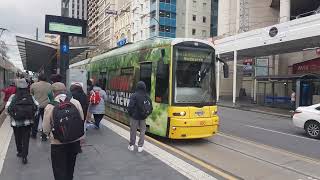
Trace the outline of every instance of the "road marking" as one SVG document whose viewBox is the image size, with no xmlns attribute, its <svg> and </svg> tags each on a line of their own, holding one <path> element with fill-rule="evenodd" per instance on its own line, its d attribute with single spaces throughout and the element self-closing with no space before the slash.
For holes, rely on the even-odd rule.
<svg viewBox="0 0 320 180">
<path fill-rule="evenodd" d="M 7 117 L 0 128 L 0 174 L 1 174 L 3 167 L 3 166 L 6 156 L 9 146 L 13 132 L 12 128 L 10 126 L 10 121 L 9 117 Z"/>
<path fill-rule="evenodd" d="M 196 167 L 175 156 L 168 152 L 158 147 L 147 141 L 145 141 L 144 147 L 145 151 L 160 160 L 188 178 L 191 179 L 198 179 L 200 180 L 205 179 L 203 180 L 208 179 L 217 180 L 216 178 L 208 174 Z M 116 124 L 110 121 L 103 119 L 101 122 L 102 124 L 121 136 L 128 140 L 130 135 L 128 131 Z M 230 180 L 234 180 L 233 176 Z"/>
<path fill-rule="evenodd" d="M 256 126 L 248 125 L 243 125 L 245 126 L 253 128 L 262 130 L 276 133 L 284 135 L 293 136 L 291 137 L 296 137 L 309 140 L 314 141 L 320 142 L 319 140 L 305 137 L 292 134 L 282 132 L 273 130 L 260 127 Z"/>
<path fill-rule="evenodd" d="M 218 135 L 227 138 L 232 139 L 236 141 L 252 145 L 263 149 L 278 153 L 281 153 L 285 155 L 295 157 L 295 158 L 299 158 L 300 160 L 314 164 L 320 165 L 320 161 L 318 159 L 314 159 L 309 157 L 298 154 L 282 149 L 278 148 L 263 144 L 259 143 L 246 139 L 235 136 L 229 134 L 221 133 L 221 132 L 216 135 Z"/>
</svg>

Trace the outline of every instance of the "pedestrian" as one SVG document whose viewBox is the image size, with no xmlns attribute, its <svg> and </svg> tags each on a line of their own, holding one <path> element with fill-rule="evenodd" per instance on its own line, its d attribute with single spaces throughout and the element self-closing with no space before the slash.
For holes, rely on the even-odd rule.
<svg viewBox="0 0 320 180">
<path fill-rule="evenodd" d="M 102 119 L 105 113 L 105 104 L 107 101 L 107 97 L 106 92 L 102 89 L 100 84 L 98 83 L 97 83 L 93 86 L 93 90 L 90 92 L 89 103 L 89 111 L 92 115 L 93 114 L 95 122 L 94 123 L 96 129 L 99 129 L 100 127 L 100 122 Z"/>
<path fill-rule="evenodd" d="M 85 119 L 87 115 L 88 105 L 88 100 L 87 96 L 84 91 L 81 84 L 77 83 L 70 86 L 70 91 L 72 95 L 73 98 L 79 101 L 81 105 L 83 110 L 84 117 Z"/>
<path fill-rule="evenodd" d="M 137 129 L 140 129 L 140 135 L 138 145 L 138 152 L 142 152 L 143 150 L 144 141 L 146 129 L 146 118 L 151 114 L 153 109 L 152 104 L 152 103 L 146 92 L 146 86 L 144 82 L 140 80 L 137 84 L 135 93 L 131 95 L 129 104 L 128 109 L 130 124 L 130 140 L 128 148 L 131 151 L 133 151 L 136 140 L 136 137 Z"/>
<path fill-rule="evenodd" d="M 50 133 L 51 145 L 51 155 L 52 167 L 55 180 L 72 180 L 73 178 L 74 169 L 77 155 L 81 150 L 80 141 L 84 134 L 84 128 L 83 119 L 84 121 L 83 111 L 80 102 L 69 96 L 67 96 L 67 90 L 64 84 L 60 82 L 52 84 L 52 90 L 54 98 L 54 103 L 49 103 L 45 109 L 43 124 L 43 130 L 48 136 Z"/>
<path fill-rule="evenodd" d="M 38 103 L 33 96 L 29 93 L 28 89 L 28 85 L 25 79 L 18 79 L 17 82 L 17 90 L 16 94 L 12 95 L 9 99 L 6 105 L 7 111 L 11 118 L 11 125 L 13 128 L 15 139 L 17 151 L 17 156 L 22 158 L 22 163 L 25 164 L 28 162 L 27 157 L 28 156 L 29 142 L 31 127 L 33 123 L 33 120 L 37 112 L 39 104 Z"/>
<path fill-rule="evenodd" d="M 4 94 L 4 98 L 3 100 L 4 102 L 2 103 L 6 104 L 11 95 L 16 93 L 16 87 L 14 82 L 11 82 L 9 86 L 8 87 L 1 90 Z"/>
<path fill-rule="evenodd" d="M 291 109 L 293 112 L 296 108 L 296 94 L 294 90 L 295 89 L 292 89 L 291 98 Z"/>
<path fill-rule="evenodd" d="M 45 107 L 47 106 L 49 102 L 48 97 L 48 93 L 51 92 L 51 84 L 46 81 L 46 77 L 44 74 L 40 74 L 38 77 L 38 82 L 32 84 L 30 88 L 30 92 L 35 98 L 40 105 L 39 108 L 39 112 L 36 117 L 35 120 L 35 122 L 32 128 L 32 132 L 31 137 L 35 139 L 37 137 L 38 129 L 40 119 L 41 117 L 43 121 L 44 111 Z M 46 141 L 47 140 L 47 136 L 42 132 L 41 133 L 41 137 L 42 141 Z"/>
</svg>

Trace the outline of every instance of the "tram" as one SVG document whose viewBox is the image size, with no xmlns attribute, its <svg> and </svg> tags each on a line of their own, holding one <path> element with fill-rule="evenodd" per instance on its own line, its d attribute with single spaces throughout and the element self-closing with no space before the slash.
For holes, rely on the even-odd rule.
<svg viewBox="0 0 320 180">
<path fill-rule="evenodd" d="M 147 127 L 147 132 L 160 136 L 172 139 L 189 139 L 210 137 L 217 133 L 219 125 L 219 118 L 217 114 L 216 95 L 216 82 L 215 69 L 216 61 L 215 50 L 212 43 L 202 40 L 174 38 L 172 39 L 155 39 L 138 42 L 133 44 L 129 44 L 102 54 L 71 65 L 70 68 L 79 68 L 87 70 L 89 78 L 96 82 L 98 81 L 103 85 L 108 97 L 105 114 L 111 118 L 123 123 L 129 125 L 129 120 L 127 109 L 129 103 L 129 99 L 135 88 L 135 84 L 139 81 L 144 81 L 147 87 L 147 92 L 150 96 L 153 102 L 154 110 L 146 121 Z"/>
</svg>

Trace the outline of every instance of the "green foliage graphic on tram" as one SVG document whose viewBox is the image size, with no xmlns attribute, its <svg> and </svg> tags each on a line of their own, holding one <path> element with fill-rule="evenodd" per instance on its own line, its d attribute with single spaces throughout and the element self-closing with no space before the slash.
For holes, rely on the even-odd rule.
<svg viewBox="0 0 320 180">
<path fill-rule="evenodd" d="M 92 59 L 90 66 L 91 77 L 96 80 L 102 80 L 109 98 L 107 105 L 106 114 L 111 117 L 128 125 L 128 116 L 126 108 L 128 104 L 131 93 L 134 91 L 135 85 L 139 80 L 143 80 L 147 86 L 147 90 L 153 102 L 154 109 L 152 114 L 148 117 L 147 122 L 149 128 L 148 131 L 159 136 L 166 136 L 167 128 L 167 104 L 155 102 L 156 72 L 157 66 L 156 62 L 162 60 L 164 64 L 168 65 L 170 60 L 171 48 L 170 41 L 166 40 L 159 40 L 149 44 L 142 44 L 142 46 L 146 46 L 146 48 L 140 47 L 133 47 L 129 50 L 127 46 L 126 52 L 115 55 L 111 52 L 104 55 L 98 56 L 99 60 Z M 167 99 L 169 90 L 167 86 Z M 163 101 L 167 103 L 168 99 Z M 141 43 L 137 44 L 141 46 Z"/>
</svg>

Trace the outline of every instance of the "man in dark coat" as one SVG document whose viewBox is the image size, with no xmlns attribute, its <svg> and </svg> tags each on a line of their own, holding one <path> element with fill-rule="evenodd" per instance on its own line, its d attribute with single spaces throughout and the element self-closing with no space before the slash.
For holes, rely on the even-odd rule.
<svg viewBox="0 0 320 180">
<path fill-rule="evenodd" d="M 146 99 L 148 99 L 150 103 L 151 101 L 147 94 L 146 90 L 146 86 L 144 82 L 140 80 L 137 84 L 135 93 L 131 95 L 129 104 L 128 108 L 128 112 L 130 117 L 130 140 L 128 148 L 131 151 L 133 151 L 136 140 L 136 133 L 137 129 L 140 129 L 140 135 L 138 145 L 138 152 L 142 152 L 144 143 L 146 128 L 146 117 L 141 113 L 141 109 L 139 109 L 139 105 L 140 107 Z"/>
</svg>

